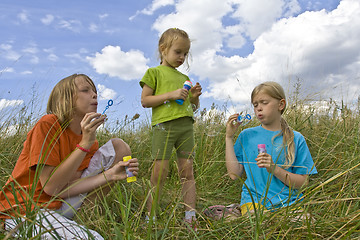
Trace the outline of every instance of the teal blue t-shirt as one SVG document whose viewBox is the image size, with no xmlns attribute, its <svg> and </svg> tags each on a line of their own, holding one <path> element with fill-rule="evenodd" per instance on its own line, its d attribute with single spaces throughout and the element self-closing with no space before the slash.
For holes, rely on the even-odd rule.
<svg viewBox="0 0 360 240">
<path fill-rule="evenodd" d="M 257 127 L 246 129 L 240 133 L 234 146 L 235 153 L 239 163 L 243 165 L 247 178 L 242 188 L 241 201 L 241 205 L 252 202 L 250 192 L 256 203 L 260 203 L 268 209 L 275 209 L 281 207 L 290 205 L 301 198 L 302 193 L 295 189 L 291 189 L 276 177 L 268 173 L 266 168 L 259 168 L 256 163 L 255 159 L 258 154 L 258 144 L 266 144 L 267 153 L 271 155 L 275 164 L 282 166 L 285 161 L 284 148 L 282 142 L 284 137 L 278 136 L 272 141 L 273 136 L 277 135 L 281 131 L 271 131 L 264 129 L 261 125 Z M 306 175 L 318 173 L 305 140 L 303 136 L 298 132 L 294 131 L 295 155 L 295 160 L 291 167 L 285 169 L 292 173 Z M 249 192 L 245 185 L 249 188 Z"/>
<path fill-rule="evenodd" d="M 153 95 L 158 95 L 173 91 L 183 87 L 184 82 L 190 79 L 186 75 L 173 68 L 161 65 L 148 69 L 143 77 L 140 82 L 140 86 L 143 87 L 145 83 L 147 85 L 154 90 Z M 183 117 L 193 117 L 193 110 L 189 98 L 191 95 L 190 91 L 188 97 L 181 106 L 174 101 L 169 101 L 159 106 L 152 108 L 152 126 L 164 122 L 176 119 Z"/>
</svg>

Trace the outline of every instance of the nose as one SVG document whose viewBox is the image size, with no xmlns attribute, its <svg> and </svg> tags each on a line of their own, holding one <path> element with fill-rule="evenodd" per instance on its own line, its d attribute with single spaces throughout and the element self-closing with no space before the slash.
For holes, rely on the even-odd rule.
<svg viewBox="0 0 360 240">
<path fill-rule="evenodd" d="M 255 106 L 255 110 L 258 112 L 262 111 L 262 108 L 259 104 L 256 108 Z"/>
<path fill-rule="evenodd" d="M 97 93 L 93 91 L 93 98 L 96 99 L 97 97 Z"/>
</svg>

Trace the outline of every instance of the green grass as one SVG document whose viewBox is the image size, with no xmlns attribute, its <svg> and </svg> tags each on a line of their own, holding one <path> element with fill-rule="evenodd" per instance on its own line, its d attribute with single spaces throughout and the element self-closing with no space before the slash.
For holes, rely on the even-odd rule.
<svg viewBox="0 0 360 240">
<path fill-rule="evenodd" d="M 294 101 L 297 107 L 289 107 L 284 116 L 292 128 L 304 134 L 319 173 L 311 178 L 308 186 L 303 189 L 306 199 L 298 205 L 311 215 L 312 220 L 290 222 L 295 216 L 289 208 L 270 213 L 258 213 L 251 218 L 242 217 L 232 221 L 215 221 L 208 219 L 201 213 L 204 208 L 217 204 L 226 205 L 239 202 L 243 179 L 233 181 L 227 176 L 224 151 L 225 117 L 223 113 L 214 113 L 209 117 L 205 117 L 205 110 L 199 113 L 195 125 L 196 148 L 195 173 L 197 193 L 197 205 L 199 228 L 197 235 L 183 224 L 183 210 L 180 181 L 177 175 L 176 163 L 172 161 L 170 165 L 170 171 L 158 209 L 157 222 L 149 227 L 144 220 L 145 201 L 150 188 L 151 150 L 151 130 L 147 122 L 141 123 L 136 119 L 119 120 L 114 124 L 98 132 L 98 139 L 101 145 L 112 137 L 121 137 L 132 147 L 132 156 L 138 158 L 140 163 L 140 171 L 137 182 L 129 184 L 125 182 L 118 183 L 107 197 L 90 209 L 86 207 L 80 210 L 76 220 L 97 231 L 107 239 L 360 239 L 360 126 L 359 105 L 351 108 L 329 100 L 329 109 L 320 115 L 314 108 L 306 108 L 301 101 Z M 28 109 L 24 108 L 6 119 L 0 116 L 1 121 L 0 132 L 10 125 L 18 124 L 17 134 L 10 136 L 0 135 L 0 162 L 1 166 L 0 183 L 2 187 L 11 172 L 22 148 L 27 132 L 37 119 L 24 113 Z M 254 120 L 245 127 L 252 127 L 259 124 Z M 212 106 L 219 111 L 220 107 Z"/>
</svg>

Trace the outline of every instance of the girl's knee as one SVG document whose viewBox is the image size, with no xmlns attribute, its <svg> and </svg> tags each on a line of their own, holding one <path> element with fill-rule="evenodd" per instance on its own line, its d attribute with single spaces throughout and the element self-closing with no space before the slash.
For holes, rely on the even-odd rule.
<svg viewBox="0 0 360 240">
<path fill-rule="evenodd" d="M 126 156 L 131 155 L 131 150 L 128 144 L 121 139 L 119 138 L 114 138 L 112 139 L 111 140 L 113 145 L 116 153 L 118 156 L 118 154 L 122 156 Z"/>
<path fill-rule="evenodd" d="M 189 181 L 190 180 L 194 180 L 194 178 L 193 169 L 191 168 L 186 168 L 184 169 L 179 171 L 179 175 L 181 180 Z"/>
</svg>

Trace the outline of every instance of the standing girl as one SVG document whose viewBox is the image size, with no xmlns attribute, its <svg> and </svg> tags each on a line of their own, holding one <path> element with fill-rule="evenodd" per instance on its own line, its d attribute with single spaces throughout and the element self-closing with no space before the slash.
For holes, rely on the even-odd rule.
<svg viewBox="0 0 360 240">
<path fill-rule="evenodd" d="M 247 213 L 263 207 L 267 209 L 275 209 L 281 207 L 290 205 L 303 198 L 299 189 L 306 184 L 310 174 L 316 174 L 317 171 L 304 138 L 300 133 L 292 130 L 282 116 L 286 106 L 285 94 L 283 89 L 277 82 L 266 82 L 256 86 L 251 95 L 251 100 L 255 114 L 261 125 L 253 128 L 246 129 L 240 133 L 234 146 L 233 143 L 233 136 L 240 124 L 236 122 L 237 114 L 230 116 L 227 123 L 226 134 L 226 166 L 229 175 L 233 180 L 241 176 L 244 170 L 247 177 L 242 189 L 241 202 L 241 211 L 243 215 Z M 265 144 L 266 152 L 258 153 L 258 144 Z"/>
<path fill-rule="evenodd" d="M 136 176 L 138 171 L 138 162 L 136 158 L 124 163 L 121 158 L 132 154 L 129 147 L 122 139 L 112 139 L 100 148 L 96 139 L 96 131 L 99 126 L 104 123 L 106 117 L 97 112 L 97 92 L 94 83 L 88 76 L 81 74 L 74 74 L 62 80 L 55 86 L 50 95 L 47 107 L 47 114 L 38 121 L 28 134 L 21 154 L 10 177 L 0 193 L 0 217 L 4 222 L 5 230 L 14 229 L 18 236 L 32 230 L 32 236 L 41 236 L 41 239 L 57 238 L 64 239 L 103 239 L 97 232 L 88 229 L 71 220 L 74 213 L 78 208 L 88 192 L 104 187 L 103 191 L 108 191 L 108 185 L 127 178 L 124 167 L 128 167 Z M 35 212 L 35 219 L 26 220 Z M 22 226 L 30 226 L 24 230 Z"/>
<path fill-rule="evenodd" d="M 172 28 L 165 31 L 159 39 L 158 49 L 161 61 L 159 66 L 148 69 L 140 82 L 142 89 L 141 102 L 143 106 L 152 108 L 152 124 L 153 129 L 152 150 L 152 156 L 155 161 L 151 176 L 151 181 L 152 187 L 159 185 L 161 189 L 168 174 L 169 168 L 169 160 L 174 146 L 177 153 L 178 172 L 182 183 L 182 193 L 185 206 L 185 221 L 191 224 L 195 217 L 195 209 L 196 193 L 193 169 L 194 152 L 193 113 L 193 106 L 198 107 L 202 88 L 198 82 L 189 91 L 183 88 L 184 81 L 189 80 L 189 77 L 179 72 L 176 68 L 187 62 L 190 45 L 190 39 L 185 31 L 176 28 Z M 152 211 L 153 199 L 151 195 L 147 202 L 148 215 Z M 182 106 L 174 101 L 178 99 L 184 100 Z"/>
</svg>

